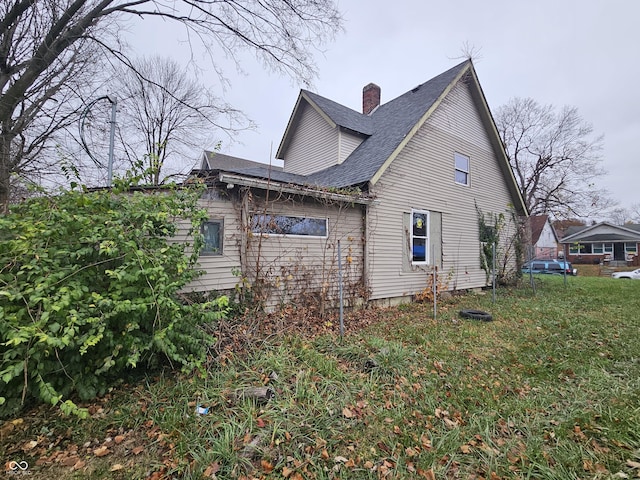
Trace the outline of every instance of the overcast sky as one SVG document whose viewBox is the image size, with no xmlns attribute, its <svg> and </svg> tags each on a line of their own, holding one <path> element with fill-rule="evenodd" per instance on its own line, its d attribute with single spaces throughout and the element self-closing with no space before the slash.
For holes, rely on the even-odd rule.
<svg viewBox="0 0 640 480">
<path fill-rule="evenodd" d="M 604 166 L 609 173 L 599 180 L 599 186 L 607 188 L 623 208 L 640 202 L 640 156 L 637 151 L 640 138 L 640 89 L 635 85 L 640 79 L 640 1 L 628 0 L 535 1 L 489 0 L 482 2 L 475 0 L 440 1 L 416 0 L 340 0 L 338 4 L 345 18 L 345 31 L 315 56 L 319 74 L 311 90 L 358 111 L 362 109 L 362 88 L 371 81 L 381 87 L 383 104 L 462 61 L 464 44 L 472 46 L 480 57 L 473 61 L 490 108 L 494 111 L 513 97 L 530 97 L 542 104 L 575 106 L 584 120 L 592 124 L 596 133 L 604 135 Z M 242 133 L 232 145 L 225 137 L 221 152 L 252 160 L 266 162 L 277 149 L 301 87 L 292 83 L 290 79 L 271 74 L 248 57 L 243 66 L 247 75 L 239 75 L 232 69 L 225 73 L 232 83 L 223 97 L 259 125 L 256 131 Z M 134 46 L 142 53 L 173 54 L 178 60 L 186 58 L 188 47 L 158 28 L 141 38 L 136 26 Z"/>
</svg>

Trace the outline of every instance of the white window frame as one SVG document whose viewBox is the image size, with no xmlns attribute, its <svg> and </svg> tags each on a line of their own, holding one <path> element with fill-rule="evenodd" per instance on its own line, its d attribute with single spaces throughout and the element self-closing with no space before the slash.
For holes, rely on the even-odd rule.
<svg viewBox="0 0 640 480">
<path fill-rule="evenodd" d="M 411 209 L 410 228 L 410 256 L 412 265 L 428 265 L 430 260 L 429 248 L 430 246 L 429 240 L 430 218 L 430 212 L 426 210 L 416 209 Z M 425 259 L 422 261 L 418 261 L 414 260 L 414 239 L 424 239 L 425 243 Z M 424 229 L 425 235 L 414 235 L 414 215 L 425 215 L 425 227 Z"/>
<path fill-rule="evenodd" d="M 637 248 L 637 242 L 625 242 L 624 244 L 625 254 L 637 254 L 638 249 Z"/>
<path fill-rule="evenodd" d="M 457 152 L 454 152 L 454 169 L 455 167 L 454 176 L 454 180 L 456 184 L 466 186 L 470 186 L 470 159 L 468 156 L 461 154 Z M 464 174 L 465 182 L 458 181 L 458 173 Z M 458 160 L 466 161 L 466 169 L 458 164 Z"/>
<path fill-rule="evenodd" d="M 595 254 L 601 255 L 602 254 L 613 254 L 614 250 L 613 243 L 595 243 L 593 244 L 592 245 L 592 253 Z"/>
<path fill-rule="evenodd" d="M 203 237 L 203 246 L 200 251 L 200 255 L 213 256 L 219 256 L 223 255 L 224 228 L 224 223 L 223 219 L 209 219 L 202 222 L 200 228 L 200 232 Z M 206 242 L 204 239 L 204 229 L 206 228 L 206 224 L 219 224 L 219 247 L 218 251 L 211 250 L 206 248 L 207 246 Z"/>
</svg>

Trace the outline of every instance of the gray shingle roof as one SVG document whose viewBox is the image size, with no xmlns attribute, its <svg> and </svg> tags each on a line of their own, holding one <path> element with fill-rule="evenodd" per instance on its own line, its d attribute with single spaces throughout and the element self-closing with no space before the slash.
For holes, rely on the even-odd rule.
<svg viewBox="0 0 640 480">
<path fill-rule="evenodd" d="M 342 127 L 368 136 L 374 134 L 373 125 L 373 121 L 371 117 L 351 109 L 326 98 L 304 89 L 302 92 L 322 110 L 333 122 Z"/>
<path fill-rule="evenodd" d="M 232 171 L 229 169 L 252 168 L 263 168 L 268 171 L 268 166 L 264 163 L 257 162 L 212 151 L 205 151 L 204 154 L 206 158 L 207 165 L 202 165 L 202 170 L 219 170 Z M 280 171 L 284 169 L 279 166 L 272 166 L 271 171 L 276 170 Z"/>
<path fill-rule="evenodd" d="M 607 222 L 602 222 L 595 225 L 587 226 L 573 226 L 566 229 L 562 243 L 570 243 L 576 241 L 588 242 L 607 241 L 638 241 L 638 235 L 634 235 L 634 231 L 640 234 L 640 224 L 626 224 L 622 226 L 618 225 L 614 225 Z M 619 231 L 614 233 L 590 233 L 594 230 L 603 225 L 619 229 Z"/>
<path fill-rule="evenodd" d="M 312 174 L 308 178 L 310 183 L 321 186 L 342 188 L 369 182 L 421 118 L 441 95 L 446 88 L 469 63 L 465 61 L 402 95 L 380 106 L 368 116 L 358 114 L 372 120 L 372 131 L 371 136 L 362 142 L 343 163 Z"/>
<path fill-rule="evenodd" d="M 292 183 L 309 186 L 343 188 L 362 185 L 370 181 L 418 122 L 434 104 L 451 83 L 471 62 L 465 61 L 398 97 L 378 107 L 370 115 L 365 115 L 312 92 L 303 90 L 302 94 L 315 104 L 323 113 L 339 126 L 361 134 L 367 137 L 343 162 L 307 176 L 284 173 L 281 168 L 272 168 L 270 172 L 268 168 L 257 163 L 244 160 L 234 162 L 234 157 L 219 154 L 208 158 L 211 169 L 261 178 L 270 177 L 273 181 Z"/>
<path fill-rule="evenodd" d="M 263 179 L 270 179 L 277 182 L 301 185 L 308 185 L 308 179 L 306 176 L 284 172 L 281 169 L 269 171 L 269 168 L 259 167 L 252 168 L 228 168 L 220 169 L 225 172 Z"/>
</svg>

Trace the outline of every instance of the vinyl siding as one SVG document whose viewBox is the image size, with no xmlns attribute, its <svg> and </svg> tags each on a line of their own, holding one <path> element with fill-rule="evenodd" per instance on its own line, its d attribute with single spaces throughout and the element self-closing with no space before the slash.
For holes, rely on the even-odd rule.
<svg viewBox="0 0 640 480">
<path fill-rule="evenodd" d="M 552 228 L 548 221 L 547 221 L 544 226 L 541 232 L 540 236 L 536 245 L 539 248 L 554 249 L 558 248 Z"/>
<path fill-rule="evenodd" d="M 400 297 L 414 294 L 426 287 L 426 271 L 431 268 L 419 267 L 402 268 L 408 263 L 409 248 L 402 248 L 408 241 L 408 230 L 403 224 L 403 218 L 412 208 L 430 211 L 441 220 L 441 232 L 435 231 L 432 224 L 430 243 L 435 243 L 442 253 L 435 258 L 441 274 L 448 278 L 448 289 L 465 289 L 486 286 L 486 275 L 480 264 L 480 248 L 476 205 L 485 213 L 505 214 L 509 219 L 508 206 L 512 201 L 489 140 L 467 86 L 461 82 L 455 87 L 387 169 L 374 187 L 379 203 L 369 207 L 370 216 L 367 228 L 367 265 L 372 299 Z M 465 187 L 454 182 L 454 155 L 455 151 L 470 158 L 470 185 Z"/>
<path fill-rule="evenodd" d="M 342 163 L 362 142 L 364 139 L 360 136 L 348 133 L 342 129 L 339 133 L 339 142 L 338 163 Z"/>
<path fill-rule="evenodd" d="M 212 220 L 223 220 L 223 234 L 222 255 L 200 255 L 197 268 L 204 270 L 204 274 L 189 284 L 185 290 L 190 291 L 223 291 L 233 289 L 240 279 L 232 273 L 236 269 L 240 269 L 240 255 L 241 233 L 239 215 L 230 201 L 220 199 L 209 191 L 199 203 L 207 212 L 207 219 Z M 179 231 L 179 240 L 192 244 L 193 238 L 188 235 L 189 225 L 183 222 Z"/>
<path fill-rule="evenodd" d="M 284 155 L 284 172 L 307 175 L 338 163 L 338 127 L 332 127 L 327 122 L 315 109 L 305 102 L 302 106 L 301 118 L 292 135 L 292 140 Z"/>
<path fill-rule="evenodd" d="M 328 238 L 297 236 L 261 235 L 250 235 L 247 250 L 247 276 L 254 283 L 256 270 L 260 268 L 260 275 L 264 280 L 269 299 L 267 304 L 271 306 L 289 302 L 304 301 L 307 295 L 317 299 L 318 292 L 333 305 L 338 299 L 338 268 L 337 243 L 340 239 L 342 256 L 344 294 L 345 298 L 354 297 L 362 282 L 363 261 L 363 228 L 362 209 L 358 206 L 323 205 L 316 202 L 303 201 L 293 202 L 290 197 L 286 201 L 270 203 L 266 213 L 262 206 L 257 204 L 253 206 L 253 212 L 302 217 L 328 218 Z"/>
</svg>

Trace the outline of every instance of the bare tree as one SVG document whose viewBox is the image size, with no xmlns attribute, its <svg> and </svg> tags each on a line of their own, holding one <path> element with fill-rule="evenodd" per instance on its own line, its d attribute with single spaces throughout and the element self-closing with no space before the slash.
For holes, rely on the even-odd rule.
<svg viewBox="0 0 640 480">
<path fill-rule="evenodd" d="M 249 49 L 269 68 L 308 83 L 315 74 L 312 51 L 341 29 L 342 20 L 332 0 L 248 0 L 241 2 L 234 0 L 179 0 L 167 3 L 150 0 L 4 0 L 0 6 L 0 208 L 7 206 L 11 189 L 10 181 L 12 174 L 22 174 L 23 156 L 19 156 L 21 137 L 36 120 L 46 122 L 46 102 L 58 100 L 76 72 L 82 72 L 87 60 L 86 49 L 95 44 L 105 53 L 127 65 L 132 65 L 114 37 L 104 34 L 107 26 L 130 18 L 159 17 L 183 26 L 192 38 L 197 38 L 207 47 L 213 60 L 216 50 L 235 60 L 239 48 Z M 45 145 L 54 128 L 43 132 L 41 145 Z M 78 66 L 73 62 L 83 59 Z"/>
<path fill-rule="evenodd" d="M 617 207 L 619 208 L 614 208 L 608 211 L 605 217 L 614 224 L 618 225 L 622 225 L 636 223 L 640 223 L 640 204 L 632 204 L 629 208 Z"/>
<path fill-rule="evenodd" d="M 630 214 L 631 220 L 635 223 L 636 223 L 640 224 L 640 203 L 636 203 L 631 205 L 630 210 Z"/>
<path fill-rule="evenodd" d="M 541 105 L 532 99 L 514 98 L 497 110 L 496 124 L 524 200 L 531 214 L 550 214 L 556 218 L 583 217 L 595 214 L 610 206 L 611 202 L 606 191 L 595 186 L 595 180 L 605 173 L 601 165 L 602 136 L 593 136 L 593 127 L 581 118 L 576 108 L 567 107 L 557 110 L 553 105 Z"/>
<path fill-rule="evenodd" d="M 172 59 L 155 56 L 134 61 L 132 69 L 120 67 L 114 76 L 115 80 L 114 87 L 119 96 L 119 106 L 118 121 L 122 151 L 130 165 L 143 160 L 147 174 L 147 183 L 159 185 L 166 177 L 187 172 L 193 165 L 182 165 L 180 160 L 186 158 L 193 159 L 203 146 L 214 144 L 213 132 L 224 132 L 231 135 L 240 129 L 248 128 L 252 125 L 241 113 L 217 98 L 212 92 L 192 78 L 182 66 Z"/>
<path fill-rule="evenodd" d="M 40 180 L 51 166 L 49 161 L 57 155 L 51 152 L 57 146 L 50 140 L 55 132 L 66 128 L 77 120 L 76 113 L 80 103 L 79 97 L 83 87 L 90 84 L 94 71 L 97 50 L 94 45 L 82 38 L 58 51 L 47 31 L 62 22 L 54 6 L 47 2 L 14 1 L 0 2 L 0 212 L 5 207 L 12 193 L 14 197 L 28 194 L 26 187 L 31 182 Z"/>
</svg>

